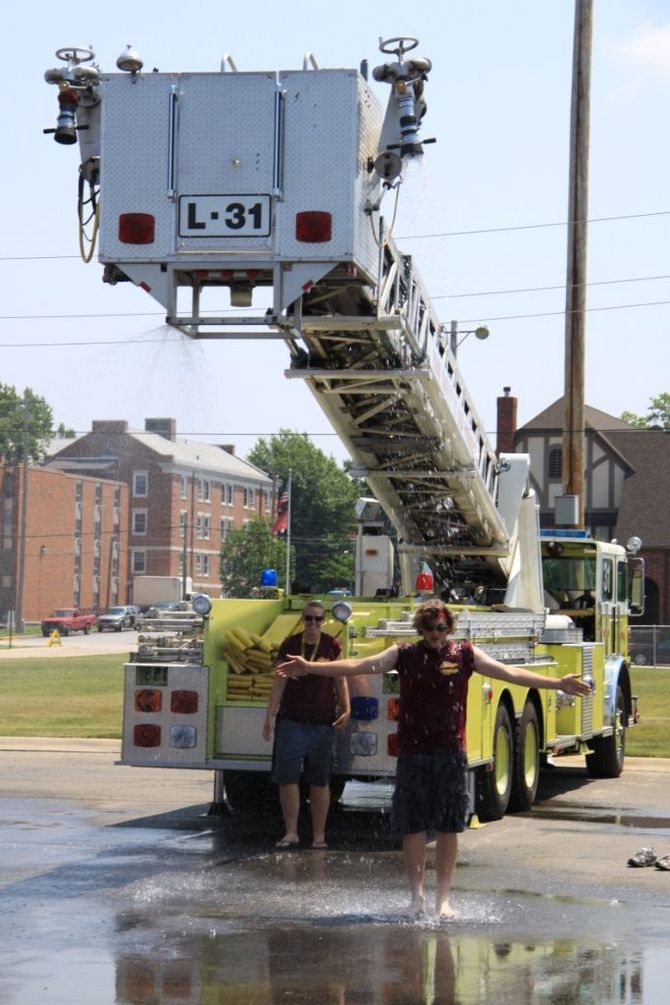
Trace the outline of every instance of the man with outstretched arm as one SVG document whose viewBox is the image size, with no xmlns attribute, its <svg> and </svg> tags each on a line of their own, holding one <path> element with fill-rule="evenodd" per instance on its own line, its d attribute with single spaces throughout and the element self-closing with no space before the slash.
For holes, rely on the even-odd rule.
<svg viewBox="0 0 670 1005">
<path fill-rule="evenodd" d="M 412 894 L 407 916 L 418 919 L 424 915 L 424 892 L 427 831 L 436 830 L 436 914 L 441 921 L 456 917 L 448 899 L 457 856 L 458 834 L 465 829 L 468 805 L 465 735 L 468 682 L 472 672 L 528 687 L 559 690 L 581 697 L 588 695 L 591 687 L 574 674 L 557 679 L 539 674 L 525 668 L 505 665 L 468 642 L 457 643 L 449 637 L 456 621 L 442 600 L 428 600 L 417 607 L 412 622 L 422 640 L 413 644 L 394 644 L 378 654 L 358 659 L 338 659 L 315 667 L 299 656 L 293 656 L 277 667 L 281 677 L 301 676 L 308 672 L 326 676 L 353 676 L 363 674 L 379 674 L 398 669 L 400 684 L 398 732 L 399 752 L 391 818 L 394 829 L 402 835 L 403 859 Z"/>
</svg>

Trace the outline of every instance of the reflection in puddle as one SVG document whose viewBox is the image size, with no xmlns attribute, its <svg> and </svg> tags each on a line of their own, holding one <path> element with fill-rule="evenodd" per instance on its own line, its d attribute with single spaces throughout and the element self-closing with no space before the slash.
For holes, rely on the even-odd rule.
<svg viewBox="0 0 670 1005">
<path fill-rule="evenodd" d="M 379 926 L 362 929 L 352 926 L 325 931 L 299 928 L 244 932 L 220 937 L 201 936 L 144 956 L 131 952 L 119 955 L 116 967 L 116 1002 L 120 1005 L 166 1005 L 172 1001 L 185 1005 L 286 1005 L 470 1005 L 493 1002 L 497 1005 L 576 1005 L 580 1003 L 648 1005 L 659 1000 L 644 994 L 644 953 L 608 946 L 586 946 L 568 942 L 523 943 L 491 940 L 413 926 Z"/>
</svg>

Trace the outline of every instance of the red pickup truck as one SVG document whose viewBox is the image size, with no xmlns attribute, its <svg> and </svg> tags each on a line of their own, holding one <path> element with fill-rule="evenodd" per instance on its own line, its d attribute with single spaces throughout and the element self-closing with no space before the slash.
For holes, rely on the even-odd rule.
<svg viewBox="0 0 670 1005">
<path fill-rule="evenodd" d="M 44 637 L 48 636 L 56 629 L 61 636 L 68 636 L 73 632 L 82 631 L 87 635 L 96 623 L 96 615 L 92 613 L 85 613 L 73 608 L 63 608 L 54 610 L 50 616 L 41 621 L 41 630 Z"/>
</svg>

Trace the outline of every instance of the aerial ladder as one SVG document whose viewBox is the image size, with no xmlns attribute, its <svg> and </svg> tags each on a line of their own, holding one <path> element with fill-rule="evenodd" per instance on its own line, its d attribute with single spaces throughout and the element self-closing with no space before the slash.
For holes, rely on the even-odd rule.
<svg viewBox="0 0 670 1005">
<path fill-rule="evenodd" d="M 391 87 L 384 117 L 367 80 L 367 70 L 321 70 L 309 53 L 300 72 L 240 73 L 228 56 L 217 74 L 143 74 L 141 57 L 129 47 L 117 60 L 118 74 L 101 73 L 90 50 L 73 48 L 56 53 L 65 63 L 44 75 L 59 88 L 58 142 L 81 144 L 80 221 L 91 206 L 86 258 L 92 257 L 92 239 L 98 229 L 105 282 L 134 282 L 163 304 L 167 323 L 194 339 L 280 337 L 291 355 L 286 377 L 305 381 L 354 460 L 353 472 L 367 482 L 397 531 L 403 593 L 410 592 L 425 561 L 451 600 L 531 602 L 518 591 L 517 523 L 527 478 L 527 457 L 497 457 L 458 369 L 446 327 L 439 320 L 411 257 L 399 251 L 381 212 L 384 201 L 397 202 L 408 162 L 423 156 L 424 89 L 432 62 L 412 53 L 419 40 L 404 36 L 379 41 L 388 60 L 373 69 L 374 80 Z M 208 294 L 229 287 L 232 312 L 217 316 L 204 307 Z M 248 313 L 262 288 L 271 291 L 271 304 L 264 313 Z"/>
</svg>

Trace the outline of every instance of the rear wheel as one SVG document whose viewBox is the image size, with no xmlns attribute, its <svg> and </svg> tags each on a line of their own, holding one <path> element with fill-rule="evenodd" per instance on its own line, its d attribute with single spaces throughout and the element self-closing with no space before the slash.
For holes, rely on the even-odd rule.
<svg viewBox="0 0 670 1005">
<path fill-rule="evenodd" d="M 527 701 L 515 731 L 515 739 L 512 789 L 509 806 L 511 810 L 523 812 L 531 808 L 535 800 L 539 783 L 540 763 L 540 727 L 537 711 L 533 702 Z"/>
<path fill-rule="evenodd" d="M 277 787 L 272 783 L 270 772 L 224 770 L 224 786 L 227 801 L 233 810 L 242 814 L 253 813 L 257 815 L 274 814 L 278 809 Z"/>
<path fill-rule="evenodd" d="M 618 685 L 616 695 L 612 735 L 594 738 L 590 743 L 593 752 L 586 758 L 587 773 L 592 777 L 599 778 L 615 778 L 620 776 L 623 770 L 625 758 L 626 726 L 627 716 L 625 700 L 623 689 Z"/>
<path fill-rule="evenodd" d="M 477 815 L 483 822 L 501 819 L 508 808 L 512 789 L 513 771 L 513 732 L 509 713 L 505 705 L 501 704 L 498 708 L 494 725 L 493 748 L 494 761 L 491 769 L 480 769 L 478 783 Z"/>
</svg>

